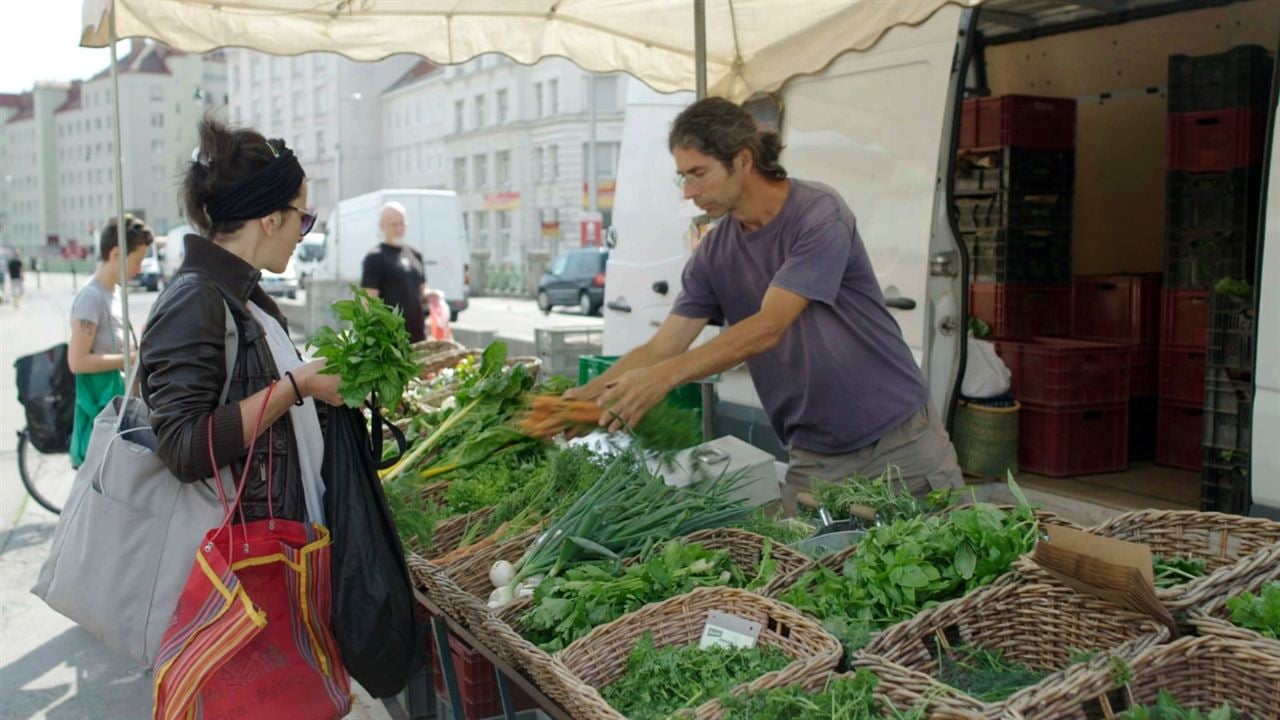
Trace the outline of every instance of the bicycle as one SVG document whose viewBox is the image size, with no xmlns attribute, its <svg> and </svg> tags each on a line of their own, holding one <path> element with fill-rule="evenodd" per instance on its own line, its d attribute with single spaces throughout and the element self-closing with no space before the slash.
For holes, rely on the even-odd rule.
<svg viewBox="0 0 1280 720">
<path fill-rule="evenodd" d="M 69 458 L 69 451 L 75 407 L 75 382 L 66 361 L 67 347 L 65 343 L 40 352 L 18 358 L 14 363 L 19 399 L 26 413 L 27 426 L 18 432 L 17 457 L 20 478 L 28 494 L 41 506 L 58 515 L 70 492 L 75 473 Z"/>
</svg>

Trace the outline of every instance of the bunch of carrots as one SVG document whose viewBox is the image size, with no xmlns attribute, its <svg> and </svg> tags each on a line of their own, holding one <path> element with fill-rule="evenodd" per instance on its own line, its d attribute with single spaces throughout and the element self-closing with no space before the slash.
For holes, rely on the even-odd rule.
<svg viewBox="0 0 1280 720">
<path fill-rule="evenodd" d="M 574 427 L 589 428 L 597 426 L 604 410 L 591 401 L 581 401 L 569 400 L 557 395 L 537 395 L 529 398 L 529 411 L 518 420 L 518 427 L 523 434 L 530 437 L 548 438 Z"/>
</svg>

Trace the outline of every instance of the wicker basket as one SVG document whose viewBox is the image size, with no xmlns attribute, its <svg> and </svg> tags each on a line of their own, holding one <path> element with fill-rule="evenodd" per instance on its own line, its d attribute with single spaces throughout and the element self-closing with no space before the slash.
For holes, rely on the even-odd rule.
<svg viewBox="0 0 1280 720">
<path fill-rule="evenodd" d="M 1175 615 L 1223 596 L 1265 570 L 1267 564 L 1260 554 L 1280 542 L 1280 522 L 1212 512 L 1145 510 L 1122 514 L 1089 529 L 1092 534 L 1148 545 L 1153 555 L 1169 557 L 1189 557 L 1205 560 L 1208 575 L 1172 588 L 1156 590 L 1157 596 Z M 1045 579 L 1049 575 L 1028 557 L 1019 562 L 1019 571 L 1029 577 Z"/>
<path fill-rule="evenodd" d="M 1017 473 L 1019 405 L 1016 401 L 1009 407 L 991 407 L 968 401 L 961 401 L 957 404 L 952 436 L 959 464 L 966 475 L 987 478 L 1004 478 L 1008 472 Z"/>
<path fill-rule="evenodd" d="M 983 589 L 925 611 L 876 635 L 858 656 L 880 658 L 939 681 L 939 655 L 957 643 L 1002 653 L 1003 657 L 1034 670 L 1056 672 L 1041 682 L 1018 692 L 1010 700 L 1052 691 L 1064 669 L 1069 666 L 1073 651 L 1109 651 L 1127 661 L 1146 648 L 1169 639 L 1169 630 L 1148 617 L 1056 584 L 1016 581 Z M 999 717 L 1009 701 L 984 704 L 983 712 L 991 717 Z M 977 700 L 948 687 L 948 695 Z"/>
<path fill-rule="evenodd" d="M 624 720 L 621 714 L 603 701 L 597 690 L 618 679 L 624 673 L 627 660 L 637 640 L 646 632 L 651 632 L 656 647 L 696 643 L 700 639 L 709 613 L 715 611 L 726 612 L 759 623 L 762 629 L 758 641 L 761 646 L 778 648 L 796 660 L 781 670 L 769 673 L 741 686 L 738 690 L 760 690 L 794 684 L 835 668 L 841 655 L 840 643 L 813 621 L 786 605 L 743 590 L 724 588 L 699 588 L 690 593 L 651 605 L 592 631 L 557 655 L 574 678 L 566 679 L 577 691 L 566 708 L 577 717 Z M 697 720 L 709 719 L 718 711 L 719 703 L 713 700 L 696 709 Z"/>
<path fill-rule="evenodd" d="M 414 356 L 426 359 L 439 354 L 452 351 L 465 350 L 465 346 L 460 343 L 450 340 L 424 340 L 411 345 L 411 350 Z"/>
<path fill-rule="evenodd" d="M 1252 646 L 1217 637 L 1185 637 L 1171 643 L 1149 647 L 1127 663 L 1132 674 L 1127 691 L 1119 685 L 1109 656 L 1099 657 L 1087 664 L 1074 667 L 1061 675 L 1051 692 L 1011 698 L 1010 709 L 1021 713 L 1028 720 L 1089 720 L 1102 717 L 1109 711 L 1118 712 L 1130 706 L 1130 694 L 1134 703 L 1152 705 L 1160 688 L 1172 694 L 1180 704 L 1207 712 L 1226 702 L 1246 720 L 1272 720 L 1280 717 L 1280 656 L 1261 652 Z"/>
<path fill-rule="evenodd" d="M 1235 625 L 1231 620 L 1231 614 L 1226 604 L 1227 599 L 1245 592 L 1260 593 L 1263 587 L 1272 582 L 1280 582 L 1280 543 L 1258 555 L 1263 570 L 1237 586 L 1226 590 L 1214 599 L 1195 608 L 1187 615 L 1187 624 L 1196 634 L 1217 636 L 1252 645 L 1260 651 L 1272 653 L 1280 657 L 1280 640 L 1269 638 L 1253 630 Z"/>
<path fill-rule="evenodd" d="M 902 712 L 918 707 L 926 707 L 930 718 L 944 718 L 950 720 L 980 720 L 983 716 L 977 703 L 969 703 L 944 696 L 945 688 L 929 680 L 902 668 L 875 658 L 861 658 L 852 663 L 851 670 L 865 669 L 876 675 L 879 680 L 874 695 L 879 702 L 891 704 Z M 816 674 L 796 686 L 811 694 L 822 693 L 833 680 L 849 677 L 852 673 L 840 673 L 829 672 Z M 717 707 L 714 712 L 707 715 L 708 720 L 722 720 L 725 712 Z"/>
</svg>

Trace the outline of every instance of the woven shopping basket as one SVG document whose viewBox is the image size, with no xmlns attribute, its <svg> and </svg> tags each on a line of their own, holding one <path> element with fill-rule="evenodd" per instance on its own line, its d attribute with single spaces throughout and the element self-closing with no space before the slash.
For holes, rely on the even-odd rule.
<svg viewBox="0 0 1280 720">
<path fill-rule="evenodd" d="M 1170 643 L 1151 646 L 1126 663 L 1128 682 L 1117 672 L 1116 663 L 1107 654 L 1063 673 L 1052 687 L 1041 693 L 1016 696 L 1010 699 L 1009 710 L 1022 714 L 1026 720 L 1088 720 L 1113 716 L 1135 704 L 1153 705 L 1160 689 L 1167 691 L 1185 708 L 1195 708 L 1206 714 L 1225 702 L 1238 712 L 1241 720 L 1273 720 L 1280 717 L 1280 657 L 1232 640 L 1210 637 L 1185 637 Z"/>
<path fill-rule="evenodd" d="M 1041 682 L 1018 692 L 1013 698 L 1051 691 L 1059 676 L 1070 666 L 1074 652 L 1105 651 L 1127 660 L 1149 647 L 1169 640 L 1169 630 L 1145 614 L 1140 614 L 1060 585 L 1015 579 L 1011 582 L 988 587 L 931 608 L 876 635 L 857 656 L 879 658 L 941 683 L 939 661 L 959 645 L 1000 652 L 1005 659 L 1038 671 L 1054 673 Z M 992 718 L 1001 716 L 1008 701 L 982 703 L 984 713 Z M 948 688 L 946 693 L 975 701 L 961 690 Z"/>
<path fill-rule="evenodd" d="M 1280 657 L 1280 639 L 1269 638 L 1254 630 L 1240 626 L 1232 622 L 1232 615 L 1226 601 L 1247 591 L 1258 596 L 1267 584 L 1280 582 L 1280 543 L 1270 549 L 1260 553 L 1263 570 L 1230 588 L 1224 589 L 1222 593 L 1213 599 L 1194 608 L 1188 613 L 1186 622 L 1196 634 L 1216 636 L 1251 645 L 1262 652 L 1270 652 Z"/>
<path fill-rule="evenodd" d="M 853 662 L 849 673 L 838 673 L 832 672 L 816 674 L 804 681 L 793 685 L 812 695 L 823 692 L 834 681 L 850 677 L 856 670 L 867 670 L 876 676 L 878 681 L 874 694 L 875 699 L 885 707 L 890 706 L 900 712 L 907 712 L 917 708 L 924 708 L 929 718 L 936 720 L 981 720 L 983 716 L 979 704 L 945 696 L 945 688 L 917 674 L 875 658 L 860 658 Z M 722 708 L 718 708 L 706 715 L 707 720 L 722 720 L 727 715 Z"/>
<path fill-rule="evenodd" d="M 596 629 L 555 656 L 572 675 L 565 682 L 576 690 L 566 709 L 577 717 L 605 720 L 624 720 L 620 713 L 603 701 L 598 691 L 622 676 L 628 659 L 636 643 L 646 632 L 651 633 L 655 647 L 698 643 L 709 615 L 713 611 L 731 614 L 759 624 L 761 631 L 757 641 L 760 646 L 777 648 L 795 659 L 781 671 L 768 673 L 734 690 L 761 690 L 793 684 L 833 669 L 841 656 L 840 643 L 816 623 L 785 604 L 743 590 L 724 588 L 699 588 L 690 593 L 651 605 Z M 694 716 L 700 720 L 711 717 L 720 705 L 713 700 L 698 707 Z"/>
<path fill-rule="evenodd" d="M 1260 553 L 1280 542 L 1280 522 L 1213 512 L 1154 510 L 1142 510 L 1122 514 L 1087 530 L 1092 534 L 1147 545 L 1154 556 L 1195 558 L 1205 561 L 1208 575 L 1171 588 L 1156 590 L 1157 597 L 1175 615 L 1215 599 L 1267 569 L 1267 563 Z M 1030 577 L 1047 578 L 1048 574 L 1028 557 L 1018 563 L 1020 572 Z"/>
</svg>

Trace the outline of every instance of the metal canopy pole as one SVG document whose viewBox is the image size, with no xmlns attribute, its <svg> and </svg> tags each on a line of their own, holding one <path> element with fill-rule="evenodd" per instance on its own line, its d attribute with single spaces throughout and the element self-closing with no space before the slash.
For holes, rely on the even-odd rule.
<svg viewBox="0 0 1280 720">
<path fill-rule="evenodd" d="M 123 188 L 123 160 L 120 101 L 115 12 L 114 2 L 109 14 L 110 73 L 112 85 L 112 100 L 114 119 L 115 169 L 115 187 L 117 238 L 117 248 L 119 259 L 119 277 L 118 282 L 121 292 L 121 304 L 122 320 L 125 336 L 122 344 L 123 356 L 123 372 L 126 378 L 130 376 L 133 358 L 130 343 L 132 336 L 129 313 L 128 294 L 128 274 L 126 232 L 124 217 Z"/>
<path fill-rule="evenodd" d="M 695 75 L 696 99 L 700 100 L 707 97 L 707 66 L 705 0 L 693 0 L 694 6 Z M 705 379 L 700 383 L 701 405 L 701 418 L 703 441 L 714 440 L 716 435 L 714 417 L 716 402 L 714 385 Z"/>
</svg>

